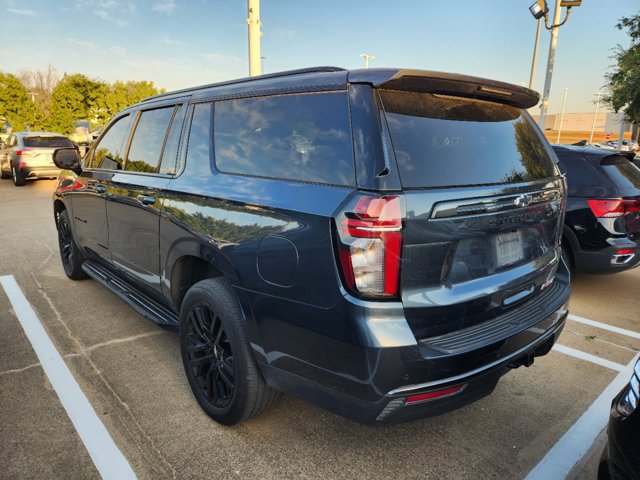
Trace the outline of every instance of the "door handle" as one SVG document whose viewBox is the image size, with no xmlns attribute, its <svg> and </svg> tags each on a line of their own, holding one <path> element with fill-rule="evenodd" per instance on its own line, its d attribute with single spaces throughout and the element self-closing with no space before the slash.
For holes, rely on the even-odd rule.
<svg viewBox="0 0 640 480">
<path fill-rule="evenodd" d="M 138 195 L 137 197 L 140 202 L 145 205 L 154 205 L 156 200 L 154 196 L 148 195 Z"/>
<path fill-rule="evenodd" d="M 106 186 L 100 184 L 96 184 L 98 185 L 95 185 L 95 192 L 99 194 L 102 194 L 106 192 Z"/>
</svg>

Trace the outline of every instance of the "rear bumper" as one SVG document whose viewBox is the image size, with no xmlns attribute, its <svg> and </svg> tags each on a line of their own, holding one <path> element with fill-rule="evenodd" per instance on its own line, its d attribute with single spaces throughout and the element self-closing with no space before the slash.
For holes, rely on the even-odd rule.
<svg viewBox="0 0 640 480">
<path fill-rule="evenodd" d="M 19 171 L 22 176 L 27 179 L 48 178 L 56 178 L 60 170 L 54 165 L 48 166 L 29 166 L 28 164 L 23 166 Z"/>
<path fill-rule="evenodd" d="M 384 388 L 373 381 L 371 386 L 380 393 L 379 397 L 372 401 L 326 385 L 315 382 L 308 377 L 289 371 L 284 371 L 271 365 L 261 365 L 263 374 L 270 386 L 360 423 L 381 425 L 421 419 L 449 412 L 474 402 L 490 394 L 494 389 L 502 375 L 521 365 L 530 365 L 535 357 L 548 353 L 557 340 L 564 326 L 568 311 L 564 308 L 541 321 L 540 325 L 551 323 L 551 327 L 539 335 L 538 324 L 528 330 L 536 331 L 535 340 L 516 350 L 502 356 L 498 352 L 512 342 L 508 342 L 502 347 L 495 345 L 491 347 L 496 358 L 494 361 L 463 373 L 449 377 L 446 374 L 446 368 L 428 358 L 415 356 L 409 347 L 405 347 L 400 355 L 404 360 L 404 367 L 411 371 L 417 362 L 423 369 L 440 378 L 422 384 L 414 384 L 401 387 L 385 392 L 377 389 Z M 454 387 L 461 387 L 458 392 L 437 398 L 411 403 L 411 396 L 451 389 Z M 398 370 L 395 376 L 401 378 L 407 375 L 404 371 Z M 380 369 L 384 369 L 385 365 L 379 364 Z"/>
<path fill-rule="evenodd" d="M 562 331 L 568 312 L 566 305 L 570 291 L 567 275 L 556 276 L 551 298 L 544 305 L 524 304 L 513 314 L 488 320 L 482 327 L 483 338 L 479 341 L 475 331 L 466 328 L 440 343 L 441 338 L 416 341 L 395 303 L 383 304 L 372 302 L 361 302 L 346 296 L 342 305 L 320 313 L 326 322 L 344 319 L 351 323 L 350 335 L 339 340 L 318 332 L 312 332 L 281 320 L 270 320 L 264 317 L 259 321 L 262 338 L 270 337 L 266 342 L 253 343 L 254 351 L 264 377 L 272 387 L 361 423 L 393 423 L 436 415 L 461 407 L 491 393 L 501 376 L 511 368 L 532 364 L 534 357 L 547 354 Z M 461 387 L 459 391 L 440 397 L 426 399 L 414 396 L 447 390 L 453 387 Z M 314 312 L 307 311 L 296 316 L 311 324 Z M 474 340 L 464 341 L 465 333 Z M 271 306 L 270 315 L 276 315 L 275 309 Z"/>
<path fill-rule="evenodd" d="M 587 273 L 605 273 L 603 274 L 622 272 L 637 267 L 640 263 L 640 245 L 628 238 L 611 238 L 606 240 L 610 246 L 597 250 L 583 250 L 579 244 L 573 245 L 572 252 L 575 266 L 577 270 Z M 617 251 L 621 249 L 635 249 L 636 253 L 632 255 L 617 255 Z"/>
</svg>

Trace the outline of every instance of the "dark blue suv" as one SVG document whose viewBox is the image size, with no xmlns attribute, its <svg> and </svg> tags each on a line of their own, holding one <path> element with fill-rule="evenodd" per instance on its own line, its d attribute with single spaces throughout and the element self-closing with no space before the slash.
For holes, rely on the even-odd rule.
<svg viewBox="0 0 640 480">
<path fill-rule="evenodd" d="M 513 85 L 478 78 L 427 71 L 390 69 L 353 70 L 319 67 L 203 86 L 152 97 L 117 114 L 81 162 L 75 149 L 56 150 L 56 162 L 62 169 L 53 201 L 63 266 L 70 279 L 95 278 L 143 315 L 162 325 L 178 328 L 185 371 L 197 401 L 212 418 L 230 425 L 259 414 L 283 391 L 360 422 L 392 422 L 427 416 L 462 406 L 491 392 L 502 374 L 548 352 L 564 326 L 570 289 L 567 268 L 559 259 L 566 189 L 552 150 L 525 110 L 539 101 L 536 92 Z"/>
</svg>

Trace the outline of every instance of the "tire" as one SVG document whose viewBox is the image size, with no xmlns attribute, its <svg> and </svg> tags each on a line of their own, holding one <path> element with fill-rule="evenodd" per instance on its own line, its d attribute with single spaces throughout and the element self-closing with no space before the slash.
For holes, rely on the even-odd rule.
<svg viewBox="0 0 640 480">
<path fill-rule="evenodd" d="M 181 353 L 185 372 L 192 391 L 201 408 L 214 420 L 225 425 L 233 425 L 258 415 L 274 403 L 279 394 L 267 385 L 259 371 L 251 350 L 246 331 L 245 323 L 237 298 L 226 281 L 222 278 L 202 280 L 189 289 L 182 304 L 179 330 Z"/>
<path fill-rule="evenodd" d="M 67 211 L 63 210 L 58 215 L 57 225 L 60 255 L 64 271 L 68 278 L 75 280 L 80 280 L 88 278 L 88 276 L 81 267 L 84 257 L 74 240 L 71 225 Z"/>
<path fill-rule="evenodd" d="M 3 179 L 8 179 L 12 177 L 11 172 L 8 172 L 8 173 L 1 169 L 1 166 L 0 168 L 0 178 Z"/>
<path fill-rule="evenodd" d="M 24 177 L 17 172 L 14 165 L 11 165 L 11 169 L 12 177 L 14 185 L 18 187 L 23 186 L 25 185 L 26 181 Z"/>
<path fill-rule="evenodd" d="M 574 269 L 571 252 L 568 246 L 563 241 L 561 245 L 561 256 L 562 260 L 566 265 L 570 273 L 573 273 Z"/>
</svg>

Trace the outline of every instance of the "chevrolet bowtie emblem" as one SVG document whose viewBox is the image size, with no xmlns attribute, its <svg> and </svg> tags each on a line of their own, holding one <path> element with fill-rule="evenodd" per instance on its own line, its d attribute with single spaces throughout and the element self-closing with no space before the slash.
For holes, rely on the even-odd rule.
<svg viewBox="0 0 640 480">
<path fill-rule="evenodd" d="M 518 207 L 525 207 L 531 204 L 533 200 L 532 196 L 527 194 L 521 194 L 513 200 L 514 205 Z"/>
</svg>

